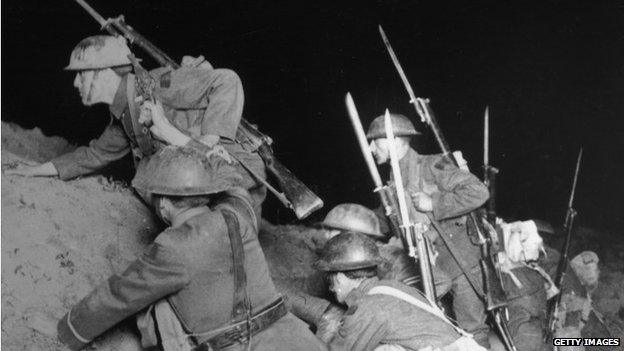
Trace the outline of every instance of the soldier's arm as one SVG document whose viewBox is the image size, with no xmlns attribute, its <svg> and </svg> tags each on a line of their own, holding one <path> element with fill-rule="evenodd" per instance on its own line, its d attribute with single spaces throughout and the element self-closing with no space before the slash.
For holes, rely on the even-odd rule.
<svg viewBox="0 0 624 351">
<path fill-rule="evenodd" d="M 131 264 L 126 271 L 119 275 L 114 275 L 74 306 L 59 322 L 57 327 L 59 339 L 73 350 L 79 350 L 96 337 L 126 318 L 136 313 L 164 297 L 181 289 L 189 283 L 189 277 L 178 254 L 165 246 L 154 242 L 142 256 Z"/>
<path fill-rule="evenodd" d="M 60 156 L 50 161 L 57 171 L 60 178 L 65 180 L 92 173 L 103 168 L 112 162 L 120 159 L 130 152 L 130 146 L 127 138 L 122 128 L 114 122 L 111 116 L 111 122 L 97 139 L 92 140 L 88 146 L 82 146 L 71 152 Z"/>
<path fill-rule="evenodd" d="M 328 345 L 330 350 L 349 350 L 354 351 L 375 349 L 388 331 L 388 327 L 385 319 L 381 318 L 382 311 L 371 306 L 359 306 L 359 308 L 348 310 L 344 316 L 343 323 L 338 332 Z"/>
<path fill-rule="evenodd" d="M 487 187 L 475 176 L 469 172 L 462 170 L 457 167 L 446 157 L 440 157 L 430 168 L 440 192 L 435 192 L 432 196 L 433 214 L 435 219 L 440 220 L 455 217 L 466 214 L 478 208 L 484 204 L 490 196 Z"/>
</svg>

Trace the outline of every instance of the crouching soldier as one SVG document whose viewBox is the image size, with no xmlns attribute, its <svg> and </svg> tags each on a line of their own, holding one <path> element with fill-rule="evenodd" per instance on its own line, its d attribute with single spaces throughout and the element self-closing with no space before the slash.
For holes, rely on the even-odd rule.
<svg viewBox="0 0 624 351">
<path fill-rule="evenodd" d="M 439 309 L 429 304 L 419 291 L 399 282 L 390 280 L 380 280 L 377 276 L 377 267 L 382 261 L 378 249 L 373 240 L 362 234 L 356 233 L 344 233 L 334 237 L 328 241 L 319 260 L 315 264 L 316 268 L 327 273 L 330 289 L 335 295 L 338 302 L 345 304 L 349 308 L 343 318 L 341 327 L 329 343 L 330 350 L 370 350 L 386 348 L 416 350 L 422 349 L 461 350 L 484 350 L 474 340 L 452 324 Z"/>
<path fill-rule="evenodd" d="M 498 253 L 503 282 L 507 294 L 508 304 L 508 327 L 515 346 L 520 351 L 538 351 L 546 347 L 543 342 L 543 327 L 546 323 L 546 309 L 547 289 L 556 295 L 554 284 L 545 270 L 537 264 L 540 254 L 544 250 L 542 238 L 539 236 L 536 224 L 532 221 L 519 221 L 511 223 L 498 223 L 499 240 L 503 243 L 504 250 Z"/>
<path fill-rule="evenodd" d="M 356 233 L 363 234 L 374 240 L 379 249 L 382 260 L 378 267 L 378 276 L 384 279 L 395 280 L 410 285 L 415 285 L 419 278 L 415 263 L 405 254 L 401 243 L 392 239 L 386 244 L 387 237 L 381 233 L 379 220 L 373 211 L 361 205 L 352 203 L 339 204 L 328 212 L 325 218 L 319 225 L 323 230 L 322 237 L 318 244 L 321 249 L 329 239 L 344 233 Z M 323 341 L 328 341 L 335 332 L 344 313 L 343 308 L 325 299 L 310 295 L 302 291 L 291 288 L 285 290 L 291 311 L 298 317 L 310 324 L 316 326 L 317 334 Z"/>
<path fill-rule="evenodd" d="M 140 257 L 121 274 L 112 276 L 72 308 L 58 324 L 58 338 L 72 349 L 76 350 L 84 347 L 97 336 L 132 315 L 139 314 L 137 321 L 144 347 L 158 346 L 165 350 L 241 350 L 248 347 L 253 350 L 323 349 L 323 345 L 307 328 L 305 324 L 288 312 L 270 277 L 266 261 L 257 238 L 257 223 L 248 193 L 244 189 L 236 187 L 241 177 L 220 157 L 215 155 L 207 156 L 189 148 L 165 147 L 139 168 L 132 184 L 138 189 L 153 194 L 156 212 L 170 227 L 163 231 Z"/>
</svg>

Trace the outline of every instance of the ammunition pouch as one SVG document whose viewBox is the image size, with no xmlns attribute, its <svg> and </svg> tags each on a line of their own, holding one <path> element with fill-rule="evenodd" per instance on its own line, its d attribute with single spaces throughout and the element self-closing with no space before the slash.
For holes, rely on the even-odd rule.
<svg viewBox="0 0 624 351">
<path fill-rule="evenodd" d="M 216 333 L 216 335 L 211 337 L 207 340 L 197 345 L 194 351 L 210 351 L 222 349 L 238 343 L 243 344 L 248 343 L 252 336 L 264 330 L 281 318 L 287 314 L 287 309 L 282 297 L 252 317 L 248 321 L 244 320 L 230 325 L 226 327 L 207 333 L 210 334 Z"/>
</svg>

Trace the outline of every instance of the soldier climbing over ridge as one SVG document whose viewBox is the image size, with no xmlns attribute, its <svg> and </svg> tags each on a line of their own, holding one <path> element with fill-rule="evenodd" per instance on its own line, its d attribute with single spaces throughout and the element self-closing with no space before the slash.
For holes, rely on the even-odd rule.
<svg viewBox="0 0 624 351">
<path fill-rule="evenodd" d="M 76 73 L 74 84 L 80 95 L 83 105 L 90 106 L 101 103 L 109 105 L 110 122 L 99 137 L 69 153 L 37 166 L 24 166 L 5 173 L 29 176 L 57 176 L 65 180 L 95 172 L 132 152 L 136 166 L 165 145 L 188 146 L 206 152 L 215 146 L 245 163 L 258 177 L 266 178 L 264 163 L 258 154 L 246 151 L 235 139 L 243 111 L 244 95 L 241 81 L 236 73 L 227 69 L 215 69 L 202 58 L 185 57 L 181 68 L 162 67 L 149 72 L 156 82 L 153 93 L 162 106 L 144 100 L 138 92 L 138 82 L 129 57 L 131 53 L 124 38 L 104 35 L 86 37 L 72 51 L 69 64 L 65 69 Z M 238 163 L 234 164 L 242 178 L 242 185 L 251 194 L 256 214 L 260 216 L 262 203 L 266 195 L 266 188 Z"/>
</svg>

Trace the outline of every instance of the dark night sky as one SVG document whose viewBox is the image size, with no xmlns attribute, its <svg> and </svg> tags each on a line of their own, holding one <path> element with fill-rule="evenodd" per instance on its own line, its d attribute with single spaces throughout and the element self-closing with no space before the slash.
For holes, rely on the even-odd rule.
<svg viewBox="0 0 624 351">
<path fill-rule="evenodd" d="M 365 1 L 183 1 L 91 0 L 91 5 L 105 17 L 124 14 L 128 22 L 177 60 L 184 54 L 204 54 L 215 66 L 234 69 L 242 78 L 246 96 L 245 116 L 274 138 L 277 156 L 328 203 L 316 219 L 337 203 L 351 201 L 373 206 L 376 200 L 370 193 L 372 187 L 344 108 L 344 94 L 351 90 L 365 125 L 387 107 L 392 111 L 404 113 L 416 121 L 415 113 L 377 33 L 377 24 L 382 24 L 417 94 L 431 98 L 433 108 L 451 146 L 462 151 L 472 167 L 480 176 L 483 108 L 490 104 L 493 133 L 491 163 L 501 169 L 498 185 L 499 213 L 512 218 L 544 218 L 559 224 L 563 218 L 577 151 L 582 144 L 585 151 L 576 200 L 580 224 L 603 228 L 624 228 L 623 174 L 624 118 L 624 3 L 613 1 L 403 1 L 391 0 Z M 2 119 L 14 121 L 26 127 L 39 126 L 48 134 L 58 134 L 81 144 L 98 135 L 107 121 L 106 108 L 84 108 L 72 86 L 73 76 L 60 69 L 66 65 L 71 48 L 83 37 L 97 33 L 97 24 L 71 0 L 59 1 L 11 0 L 2 2 Z M 288 221 L 293 219 L 271 199 L 265 212 L 269 218 Z M 424 152 L 438 152 L 434 141 L 428 133 L 419 144 Z"/>
</svg>

